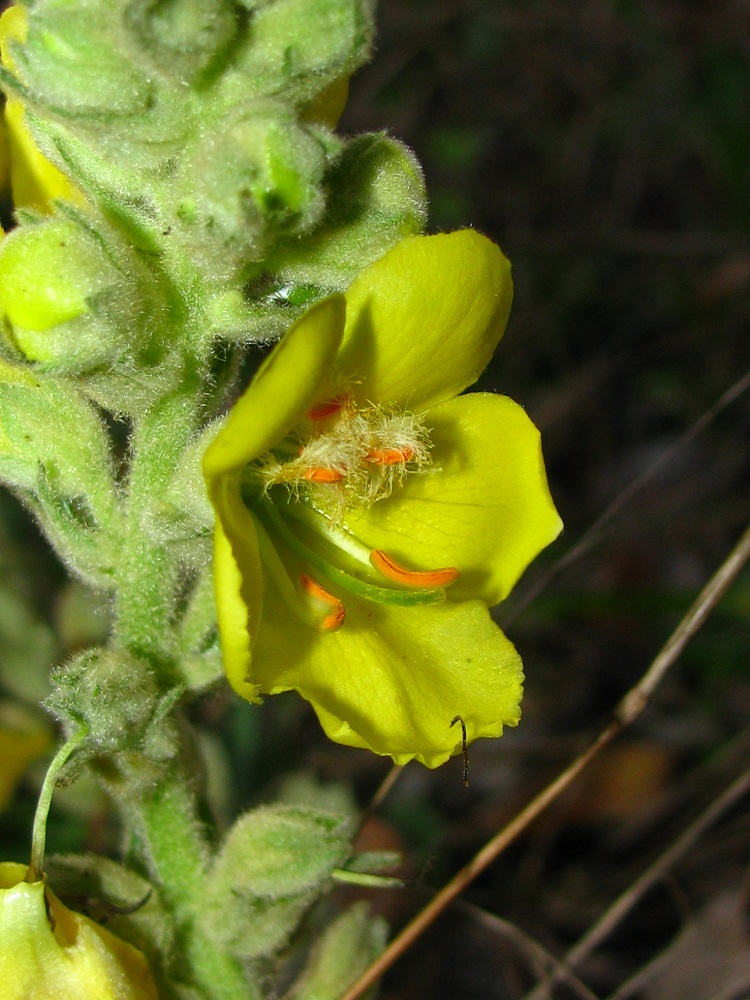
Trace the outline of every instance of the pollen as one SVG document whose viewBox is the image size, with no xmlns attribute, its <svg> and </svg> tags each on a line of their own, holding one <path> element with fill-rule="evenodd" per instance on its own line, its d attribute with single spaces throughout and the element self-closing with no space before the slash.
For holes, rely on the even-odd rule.
<svg viewBox="0 0 750 1000">
<path fill-rule="evenodd" d="M 388 407 L 357 404 L 351 391 L 336 391 L 311 407 L 296 432 L 255 465 L 266 495 L 272 487 L 284 484 L 296 500 L 304 496 L 317 508 L 336 521 L 342 521 L 349 511 L 359 506 L 367 507 L 386 497 L 410 475 L 424 471 L 430 461 L 430 443 L 423 416 Z"/>
<path fill-rule="evenodd" d="M 339 412 L 344 404 L 343 400 L 337 398 L 326 402 L 319 403 L 310 408 L 307 414 L 308 419 L 315 422 L 323 420 Z"/>
<path fill-rule="evenodd" d="M 374 464 L 387 465 L 406 464 L 414 458 L 414 449 L 407 447 L 402 448 L 390 448 L 372 449 L 366 454 L 365 460 Z"/>
</svg>

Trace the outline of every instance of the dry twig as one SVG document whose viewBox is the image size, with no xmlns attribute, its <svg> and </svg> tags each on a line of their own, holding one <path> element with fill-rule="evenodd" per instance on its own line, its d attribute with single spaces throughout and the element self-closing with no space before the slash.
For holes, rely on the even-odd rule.
<svg viewBox="0 0 750 1000">
<path fill-rule="evenodd" d="M 750 791 L 750 771 L 746 771 L 706 808 L 701 814 L 618 898 L 563 958 L 564 967 L 573 969 L 581 962 L 601 943 L 653 885 L 662 878 L 693 845 L 702 834 L 711 826 L 735 803 Z M 544 1000 L 552 986 L 559 980 L 559 972 L 547 982 L 543 983 L 528 994 L 527 1000 Z"/>
</svg>

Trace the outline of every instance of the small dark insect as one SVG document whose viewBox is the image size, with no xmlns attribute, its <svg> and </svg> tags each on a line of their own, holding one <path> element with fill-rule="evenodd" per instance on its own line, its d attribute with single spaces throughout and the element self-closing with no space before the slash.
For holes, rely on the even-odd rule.
<svg viewBox="0 0 750 1000">
<path fill-rule="evenodd" d="M 464 722 L 460 715 L 456 715 L 450 723 L 451 728 L 458 722 L 460 723 L 462 735 L 462 749 L 464 765 L 463 772 L 463 783 L 465 787 L 469 788 L 469 764 L 467 748 L 467 740 L 466 727 Z"/>
</svg>

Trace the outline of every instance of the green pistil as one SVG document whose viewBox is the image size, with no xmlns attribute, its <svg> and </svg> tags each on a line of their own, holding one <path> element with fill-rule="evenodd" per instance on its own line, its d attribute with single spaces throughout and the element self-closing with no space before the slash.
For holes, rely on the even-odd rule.
<svg viewBox="0 0 750 1000">
<path fill-rule="evenodd" d="M 445 592 L 443 588 L 400 589 L 375 585 L 362 580 L 334 565 L 305 543 L 289 526 L 271 501 L 261 498 L 251 498 L 250 505 L 257 517 L 275 530 L 292 551 L 330 581 L 345 590 L 358 596 L 376 603 L 397 606 L 411 606 L 442 603 L 445 599 Z M 331 531 L 326 531 L 326 536 L 342 548 Z M 348 542 L 345 551 L 350 551 Z M 352 543 L 357 541 L 350 536 Z"/>
<path fill-rule="evenodd" d="M 347 530 L 335 524 L 330 517 L 323 513 L 318 511 L 307 503 L 301 502 L 289 504 L 285 509 L 289 516 L 324 536 L 338 548 L 345 552 L 368 569 L 373 569 L 370 560 L 370 549 L 361 542 Z"/>
</svg>

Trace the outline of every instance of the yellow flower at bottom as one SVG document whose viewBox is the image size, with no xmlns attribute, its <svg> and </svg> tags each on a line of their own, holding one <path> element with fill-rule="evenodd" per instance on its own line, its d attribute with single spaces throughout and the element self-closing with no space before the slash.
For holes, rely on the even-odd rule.
<svg viewBox="0 0 750 1000">
<path fill-rule="evenodd" d="M 0 987 L 3 1000 L 141 1000 L 159 1000 L 145 957 L 140 952 L 88 918 L 66 908 L 47 886 L 45 880 L 25 882 L 27 868 L 23 864 L 0 863 Z"/>
<path fill-rule="evenodd" d="M 294 688 L 311 703 L 330 739 L 390 756 L 400 765 L 414 758 L 433 768 L 461 750 L 461 732 L 450 723 L 460 717 L 469 740 L 497 736 L 519 720 L 523 673 L 520 656 L 489 615 L 488 608 L 505 598 L 529 562 L 560 533 L 561 523 L 548 490 L 538 432 L 521 407 L 508 398 L 481 392 L 462 394 L 482 373 L 504 331 L 512 296 L 509 263 L 497 246 L 475 232 L 465 230 L 445 235 L 406 238 L 360 274 L 345 294 L 318 302 L 300 318 L 266 360 L 205 453 L 203 469 L 216 517 L 214 563 L 218 619 L 225 669 L 232 686 L 249 701 Z"/>
</svg>

